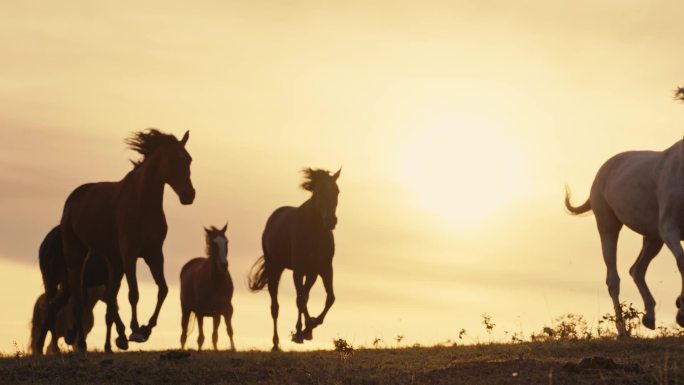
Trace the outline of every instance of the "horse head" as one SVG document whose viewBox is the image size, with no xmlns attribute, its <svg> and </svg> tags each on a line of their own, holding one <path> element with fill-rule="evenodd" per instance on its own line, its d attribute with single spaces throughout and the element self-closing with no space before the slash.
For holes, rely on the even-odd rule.
<svg viewBox="0 0 684 385">
<path fill-rule="evenodd" d="M 306 179 L 302 186 L 304 189 L 312 192 L 312 201 L 316 211 L 320 217 L 322 223 L 325 228 L 331 230 L 335 229 L 337 222 L 336 210 L 338 202 L 338 198 L 340 190 L 336 184 L 341 172 L 341 168 L 335 173 L 331 175 L 328 171 L 319 169 L 313 169 L 309 168 L 304 170 Z"/>
<path fill-rule="evenodd" d="M 222 272 L 227 272 L 228 266 L 227 256 L 228 252 L 228 240 L 225 234 L 228 225 L 227 221 L 223 228 L 219 229 L 213 226 L 209 228 L 204 227 L 206 238 L 207 256 L 214 261 L 218 270 Z"/>
</svg>

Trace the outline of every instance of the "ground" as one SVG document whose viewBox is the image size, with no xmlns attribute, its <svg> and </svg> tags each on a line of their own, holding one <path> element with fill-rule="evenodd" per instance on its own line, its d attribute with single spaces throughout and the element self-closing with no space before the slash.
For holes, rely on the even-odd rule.
<svg viewBox="0 0 684 385">
<path fill-rule="evenodd" d="M 345 356 L 333 351 L 297 352 L 274 353 L 253 351 L 241 352 L 199 352 L 191 351 L 131 352 L 110 354 L 88 353 L 85 357 L 73 354 L 43 357 L 6 356 L 0 359 L 0 384 L 116 384 L 360 384 L 684 384 L 684 338 L 660 338 L 656 339 L 636 339 L 624 341 L 600 340 L 479 345 L 474 346 L 420 347 L 389 349 L 358 349 Z"/>
</svg>

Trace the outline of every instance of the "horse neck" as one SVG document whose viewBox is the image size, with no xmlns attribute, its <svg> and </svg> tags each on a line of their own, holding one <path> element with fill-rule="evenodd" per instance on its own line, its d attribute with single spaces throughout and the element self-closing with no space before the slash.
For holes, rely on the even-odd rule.
<svg viewBox="0 0 684 385">
<path fill-rule="evenodd" d="M 313 195 L 299 207 L 305 219 L 305 223 L 313 229 L 316 230 L 325 230 L 322 220 L 319 214 L 316 210 L 315 205 L 313 201 Z"/>
<path fill-rule="evenodd" d="M 141 164 L 133 178 L 133 183 L 135 191 L 135 197 L 141 207 L 161 210 L 163 207 L 164 182 L 159 175 L 159 161 L 154 156 Z"/>
<path fill-rule="evenodd" d="M 227 272 L 224 272 L 218 268 L 217 263 L 218 256 L 213 256 L 209 253 L 207 253 L 207 259 L 205 262 L 205 268 L 209 276 L 212 281 L 223 281 L 227 275 Z"/>
</svg>

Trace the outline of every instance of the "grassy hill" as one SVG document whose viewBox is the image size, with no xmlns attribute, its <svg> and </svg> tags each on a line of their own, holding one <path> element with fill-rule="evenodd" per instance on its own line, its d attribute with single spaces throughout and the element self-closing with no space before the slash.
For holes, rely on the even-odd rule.
<svg viewBox="0 0 684 385">
<path fill-rule="evenodd" d="M 101 353 L 90 353 L 85 357 L 73 354 L 43 357 L 6 356 L 0 359 L 0 382 L 34 384 L 116 384 L 359 384 L 684 384 L 684 338 L 660 338 L 656 339 L 559 341 L 467 346 L 356 350 L 349 354 L 328 351 L 275 353 L 254 351 L 242 352 L 181 352 L 177 351 L 157 352 L 130 352 L 108 355 Z"/>
</svg>

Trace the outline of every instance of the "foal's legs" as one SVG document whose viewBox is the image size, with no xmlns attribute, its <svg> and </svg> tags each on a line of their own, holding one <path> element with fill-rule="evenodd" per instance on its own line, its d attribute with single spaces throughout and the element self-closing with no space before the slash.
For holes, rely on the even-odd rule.
<svg viewBox="0 0 684 385">
<path fill-rule="evenodd" d="M 681 231 L 677 225 L 669 224 L 663 224 L 661 227 L 661 235 L 664 242 L 674 255 L 682 278 L 682 291 L 677 299 L 678 312 L 676 318 L 678 325 L 684 327 L 684 306 L 682 306 L 682 300 L 684 297 L 684 249 L 682 248 L 680 239 L 681 235 Z"/>
<path fill-rule="evenodd" d="M 233 336 L 232 319 L 233 309 L 232 304 L 229 303 L 225 312 L 224 316 L 225 324 L 226 322 L 227 333 L 230 339 L 231 351 L 235 351 L 234 341 L 233 340 Z"/>
<path fill-rule="evenodd" d="M 218 336 L 218 329 L 220 322 L 220 317 L 221 316 L 217 315 L 212 317 L 213 319 L 213 325 L 212 342 L 214 350 L 218 350 L 217 346 Z"/>
<path fill-rule="evenodd" d="M 70 297 L 70 292 L 67 286 L 65 284 L 60 291 L 55 289 L 52 294 L 49 289 L 46 294 L 47 308 L 46 318 L 34 346 L 34 354 L 41 355 L 43 354 L 43 348 L 48 330 L 51 334 L 51 340 L 56 342 L 58 338 L 55 331 L 57 315 L 58 313 L 68 301 Z"/>
<path fill-rule="evenodd" d="M 281 268 L 276 271 L 271 270 L 270 273 L 267 269 L 267 273 L 269 274 L 268 281 L 268 288 L 269 294 L 271 298 L 271 313 L 273 321 L 273 338 L 272 340 L 273 344 L 272 351 L 280 351 L 279 343 L 279 339 L 277 329 L 277 320 L 279 312 L 279 306 L 277 298 L 279 282 L 282 274 L 283 269 Z"/>
<path fill-rule="evenodd" d="M 187 338 L 187 331 L 191 312 L 189 310 L 183 309 L 182 310 L 182 317 L 181 321 L 182 333 L 180 339 L 181 345 L 181 349 L 184 349 Z"/>
<path fill-rule="evenodd" d="M 198 331 L 199 333 L 197 341 L 198 347 L 198 351 L 201 351 L 204 340 L 205 339 L 203 331 L 203 316 L 197 315 L 196 315 L 198 326 Z"/>
<path fill-rule="evenodd" d="M 661 251 L 664 242 L 658 238 L 652 237 L 644 237 L 642 250 L 634 264 L 630 269 L 630 274 L 633 278 L 638 288 L 644 302 L 645 312 L 642 319 L 643 325 L 651 330 L 655 329 L 655 301 L 645 281 L 645 275 L 650 262 Z"/>
</svg>

